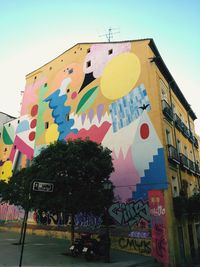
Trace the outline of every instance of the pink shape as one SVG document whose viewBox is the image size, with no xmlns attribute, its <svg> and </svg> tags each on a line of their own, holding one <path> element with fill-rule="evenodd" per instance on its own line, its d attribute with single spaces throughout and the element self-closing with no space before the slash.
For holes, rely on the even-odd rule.
<svg viewBox="0 0 200 267">
<path fill-rule="evenodd" d="M 120 202 L 125 202 L 131 199 L 132 199 L 132 192 L 135 191 L 136 184 L 140 183 L 140 178 L 138 173 L 133 163 L 132 158 L 131 152 L 131 148 L 130 146 L 127 153 L 125 159 L 121 150 L 120 151 L 118 158 L 116 156 L 114 151 L 112 155 L 113 157 L 114 168 L 115 170 L 113 174 L 112 172 L 111 179 L 115 187 L 115 195 L 120 197 Z"/>
<path fill-rule="evenodd" d="M 24 92 L 23 96 L 21 112 L 20 116 L 25 115 L 28 113 L 28 107 L 32 104 L 36 103 L 38 98 L 37 92 L 36 92 L 41 86 L 47 82 L 47 78 L 43 78 L 39 80 L 37 80 L 33 83 L 31 85 L 27 85 Z"/>
<path fill-rule="evenodd" d="M 80 139 L 84 139 L 88 138 L 93 141 L 99 143 L 101 143 L 106 134 L 109 129 L 111 125 L 110 123 L 105 121 L 100 127 L 98 127 L 95 125 L 91 126 L 90 130 L 82 129 L 77 133 L 79 134 L 70 133 L 70 134 L 66 136 L 68 137 L 65 139 L 69 140 L 70 139 L 74 140 L 80 138 Z"/>
<path fill-rule="evenodd" d="M 77 96 L 78 95 L 76 91 L 74 91 L 71 95 L 71 99 L 75 99 Z"/>
<path fill-rule="evenodd" d="M 17 149 L 22 153 L 26 155 L 28 159 L 32 159 L 33 157 L 34 150 L 29 146 L 20 138 L 17 136 L 16 135 L 14 142 L 10 155 L 10 157 L 9 157 L 12 162 L 14 160 L 15 152 L 16 154 L 16 149 Z"/>
</svg>

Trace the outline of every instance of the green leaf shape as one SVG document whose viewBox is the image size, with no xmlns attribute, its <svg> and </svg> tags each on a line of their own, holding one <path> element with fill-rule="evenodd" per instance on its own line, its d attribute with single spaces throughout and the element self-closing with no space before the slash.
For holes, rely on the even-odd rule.
<svg viewBox="0 0 200 267">
<path fill-rule="evenodd" d="M 3 140 L 6 145 L 10 145 L 14 143 L 13 142 L 9 134 L 8 133 L 7 129 L 4 127 L 3 130 Z"/>
<path fill-rule="evenodd" d="M 84 93 L 84 95 L 79 102 L 76 112 L 76 113 L 80 113 L 86 111 L 92 104 L 96 98 L 96 97 L 98 93 L 98 86 L 91 88 L 85 95 Z"/>
</svg>

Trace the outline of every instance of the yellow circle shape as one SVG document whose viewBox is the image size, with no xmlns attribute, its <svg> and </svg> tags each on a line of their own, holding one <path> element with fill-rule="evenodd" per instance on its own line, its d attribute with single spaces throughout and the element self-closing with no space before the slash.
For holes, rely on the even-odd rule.
<svg viewBox="0 0 200 267">
<path fill-rule="evenodd" d="M 58 130 L 58 126 L 57 124 L 53 124 L 47 129 L 46 133 L 45 138 L 47 144 L 53 143 L 58 140 L 59 134 Z"/>
<path fill-rule="evenodd" d="M 126 95 L 132 90 L 138 79 L 141 71 L 141 68 L 139 59 L 135 54 L 131 53 L 123 53 L 113 58 L 106 66 L 103 72 L 100 83 L 100 86 L 102 94 L 108 99 L 113 100 L 118 99 Z"/>
<path fill-rule="evenodd" d="M 7 183 L 9 179 L 12 175 L 12 161 L 6 161 L 3 165 L 1 169 L 1 174 L 2 174 L 0 179 L 3 180 L 5 180 Z"/>
</svg>

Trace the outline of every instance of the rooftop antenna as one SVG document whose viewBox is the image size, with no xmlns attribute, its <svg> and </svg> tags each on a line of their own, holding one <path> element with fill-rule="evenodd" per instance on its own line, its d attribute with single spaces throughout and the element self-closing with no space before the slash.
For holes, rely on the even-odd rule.
<svg viewBox="0 0 200 267">
<path fill-rule="evenodd" d="M 117 30 L 119 29 L 113 28 L 110 27 L 108 30 L 108 33 L 101 35 L 98 37 L 102 37 L 106 36 L 108 42 L 111 42 L 111 38 L 112 39 L 114 34 L 120 33 L 120 31 L 114 32 L 112 31 Z"/>
</svg>

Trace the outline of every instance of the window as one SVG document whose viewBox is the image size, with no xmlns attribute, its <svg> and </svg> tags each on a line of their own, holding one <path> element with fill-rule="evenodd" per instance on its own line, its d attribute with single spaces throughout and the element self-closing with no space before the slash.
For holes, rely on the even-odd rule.
<svg viewBox="0 0 200 267">
<path fill-rule="evenodd" d="M 91 61 L 87 61 L 89 62 L 86 62 L 86 66 L 88 69 L 91 65 Z"/>
<path fill-rule="evenodd" d="M 177 152 L 180 153 L 181 153 L 182 149 L 181 148 L 181 144 L 180 140 L 177 140 Z"/>
<path fill-rule="evenodd" d="M 49 127 L 49 122 L 45 122 L 45 129 L 48 129 Z"/>
<path fill-rule="evenodd" d="M 52 70 L 52 67 L 50 65 L 49 70 Z"/>
<path fill-rule="evenodd" d="M 73 68 L 72 68 L 68 70 L 68 74 L 69 74 L 73 73 Z"/>
<path fill-rule="evenodd" d="M 44 87 L 47 87 L 47 83 L 46 84 L 45 82 Z"/>
<path fill-rule="evenodd" d="M 0 139 L 1 137 L 1 131 L 0 133 Z"/>
<path fill-rule="evenodd" d="M 160 88 L 161 96 L 161 100 L 166 100 L 164 101 L 168 102 L 168 99 L 167 90 L 168 92 L 167 88 L 162 80 L 160 80 Z"/>
<path fill-rule="evenodd" d="M 9 123 L 8 126 L 9 128 L 11 125 L 11 123 Z"/>
<path fill-rule="evenodd" d="M 168 145 L 172 144 L 171 137 L 171 133 L 167 128 L 166 131 L 166 141 Z"/>
<path fill-rule="evenodd" d="M 87 50 L 87 53 L 91 53 L 89 52 L 91 51 L 89 47 Z"/>
<path fill-rule="evenodd" d="M 7 150 L 7 148 L 5 148 L 4 151 L 5 153 Z"/>
<path fill-rule="evenodd" d="M 184 154 L 187 158 L 188 156 L 187 146 L 184 146 Z"/>
<path fill-rule="evenodd" d="M 111 55 L 113 53 L 113 49 L 109 49 L 108 51 L 108 55 Z"/>
<path fill-rule="evenodd" d="M 190 151 L 190 158 L 193 162 L 194 160 L 194 156 L 192 151 Z"/>
<path fill-rule="evenodd" d="M 66 115 L 66 120 L 69 121 L 69 114 Z"/>
<path fill-rule="evenodd" d="M 18 125 L 20 122 L 20 120 L 18 120 Z"/>
<path fill-rule="evenodd" d="M 173 197 L 177 197 L 179 194 L 178 190 L 179 191 L 178 189 L 177 178 L 173 176 L 172 177 L 172 191 Z"/>
</svg>

